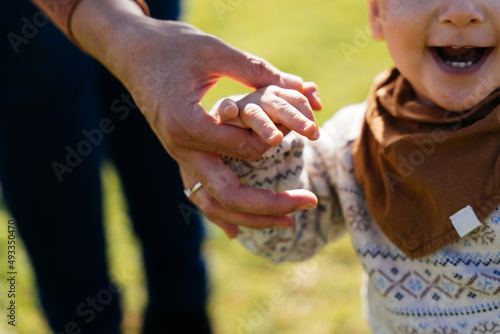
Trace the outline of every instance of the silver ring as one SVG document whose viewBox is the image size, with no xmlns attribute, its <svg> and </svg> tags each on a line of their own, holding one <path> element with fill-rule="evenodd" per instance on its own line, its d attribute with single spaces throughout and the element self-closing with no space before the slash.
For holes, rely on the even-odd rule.
<svg viewBox="0 0 500 334">
<path fill-rule="evenodd" d="M 202 187 L 202 183 L 201 182 L 197 182 L 190 190 L 189 188 L 184 190 L 185 195 L 189 198 L 192 194 L 193 194 L 199 189 Z"/>
</svg>

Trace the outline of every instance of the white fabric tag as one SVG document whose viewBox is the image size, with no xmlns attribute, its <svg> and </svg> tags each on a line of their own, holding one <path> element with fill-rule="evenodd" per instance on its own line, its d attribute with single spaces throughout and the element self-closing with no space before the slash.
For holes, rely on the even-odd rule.
<svg viewBox="0 0 500 334">
<path fill-rule="evenodd" d="M 475 214 L 471 206 L 468 205 L 451 216 L 450 215 L 450 219 L 454 227 L 460 236 L 461 237 L 466 235 L 473 230 L 482 225 L 481 223 Z"/>
</svg>

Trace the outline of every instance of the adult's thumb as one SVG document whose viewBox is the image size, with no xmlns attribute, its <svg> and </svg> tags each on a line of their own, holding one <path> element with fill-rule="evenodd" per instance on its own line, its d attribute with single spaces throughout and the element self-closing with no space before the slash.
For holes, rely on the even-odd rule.
<svg viewBox="0 0 500 334">
<path fill-rule="evenodd" d="M 274 85 L 289 89 L 302 90 L 303 79 L 301 77 L 281 71 L 265 60 L 249 53 L 231 47 L 232 51 L 231 56 L 226 59 L 223 67 L 224 75 L 247 86 L 258 89 L 265 86 Z"/>
</svg>

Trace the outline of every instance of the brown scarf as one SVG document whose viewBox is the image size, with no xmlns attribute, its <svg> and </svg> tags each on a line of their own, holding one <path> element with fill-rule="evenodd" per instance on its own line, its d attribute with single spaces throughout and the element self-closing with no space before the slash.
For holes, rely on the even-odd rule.
<svg viewBox="0 0 500 334">
<path fill-rule="evenodd" d="M 370 211 L 377 223 L 389 239 L 406 254 L 413 258 L 425 256 L 460 238 L 478 226 L 500 203 L 500 90 L 495 91 L 474 108 L 465 112 L 451 112 L 438 107 L 425 106 L 415 100 L 415 95 L 409 83 L 395 68 L 377 79 L 369 97 L 369 104 L 361 134 L 354 145 L 354 162 L 356 178 L 364 190 Z"/>
</svg>

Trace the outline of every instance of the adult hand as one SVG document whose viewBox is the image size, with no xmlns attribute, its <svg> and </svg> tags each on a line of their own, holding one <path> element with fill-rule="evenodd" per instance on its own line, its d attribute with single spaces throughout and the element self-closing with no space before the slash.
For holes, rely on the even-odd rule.
<svg viewBox="0 0 500 334">
<path fill-rule="evenodd" d="M 255 160 L 269 147 L 259 136 L 246 130 L 222 124 L 200 106 L 200 101 L 220 77 L 229 77 L 245 85 L 256 88 L 269 85 L 275 85 L 291 89 L 302 90 L 302 79 L 279 71 L 264 60 L 234 48 L 215 37 L 204 33 L 189 25 L 177 22 L 155 20 L 144 15 L 142 10 L 135 2 L 120 0 L 81 0 L 74 11 L 71 22 L 71 32 L 81 48 L 96 58 L 114 74 L 126 87 L 167 151 L 180 164 L 184 175 L 188 174 L 192 179 L 184 179 L 186 187 L 193 186 L 194 180 L 202 182 L 204 191 L 209 199 L 200 205 L 205 213 L 216 221 L 231 213 L 230 223 L 247 222 L 247 226 L 268 227 L 290 220 L 284 214 L 315 204 L 316 198 L 309 194 L 297 193 L 277 194 L 242 186 L 237 178 L 221 161 L 220 154 L 248 160 Z M 312 106 L 320 105 L 318 96 L 310 96 Z M 312 136 L 318 128 L 316 123 L 306 135 Z"/>
</svg>

